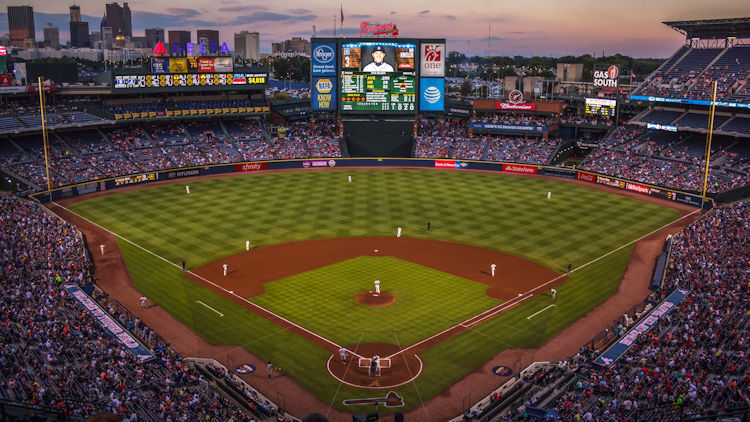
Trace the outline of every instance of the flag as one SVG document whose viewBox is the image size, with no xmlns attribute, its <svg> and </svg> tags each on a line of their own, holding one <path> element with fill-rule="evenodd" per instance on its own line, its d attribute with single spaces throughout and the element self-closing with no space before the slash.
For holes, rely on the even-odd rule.
<svg viewBox="0 0 750 422">
<path fill-rule="evenodd" d="M 341 3 L 340 16 L 340 21 L 342 25 L 344 21 L 343 9 L 343 5 Z"/>
</svg>

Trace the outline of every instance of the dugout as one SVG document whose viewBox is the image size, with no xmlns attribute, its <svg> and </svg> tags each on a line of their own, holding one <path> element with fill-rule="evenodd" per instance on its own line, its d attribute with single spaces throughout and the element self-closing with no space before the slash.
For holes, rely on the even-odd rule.
<svg viewBox="0 0 750 422">
<path fill-rule="evenodd" d="M 414 116 L 406 116 L 402 118 L 395 116 L 380 117 L 374 116 L 367 118 L 353 116 L 349 118 L 342 117 L 345 143 L 350 157 L 411 157 L 414 128 Z"/>
</svg>

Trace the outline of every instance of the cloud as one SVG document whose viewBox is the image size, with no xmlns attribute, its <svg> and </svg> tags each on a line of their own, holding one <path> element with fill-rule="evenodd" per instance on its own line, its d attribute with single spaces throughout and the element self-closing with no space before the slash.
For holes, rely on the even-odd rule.
<svg viewBox="0 0 750 422">
<path fill-rule="evenodd" d="M 506 38 L 497 36 L 490 36 L 492 37 L 487 37 L 476 39 L 476 41 L 497 41 L 506 40 Z"/>
<path fill-rule="evenodd" d="M 314 13 L 311 10 L 307 9 L 288 9 L 287 12 L 294 14 L 305 15 Z"/>
<path fill-rule="evenodd" d="M 245 12 L 253 10 L 268 10 L 268 8 L 261 6 L 231 6 L 229 7 L 223 7 L 218 9 L 218 11 L 223 12 L 228 12 L 232 13 L 239 12 Z"/>
<path fill-rule="evenodd" d="M 398 12 L 395 11 L 392 11 L 391 10 L 390 15 L 394 15 Z"/>
<path fill-rule="evenodd" d="M 356 19 L 361 19 L 372 18 L 373 16 L 374 15 L 366 14 L 354 14 L 347 16 Z"/>
<path fill-rule="evenodd" d="M 423 10 L 419 12 L 418 13 L 419 16 L 424 16 L 430 13 L 430 10 Z"/>
<path fill-rule="evenodd" d="M 183 17 L 192 17 L 197 16 L 200 14 L 197 10 L 193 9 L 183 8 L 169 8 L 165 10 L 167 11 L 166 12 L 171 15 L 175 15 Z"/>
<path fill-rule="evenodd" d="M 146 12 L 140 11 L 133 11 L 132 15 L 133 31 L 148 28 L 182 28 L 187 29 L 193 26 L 203 26 L 216 27 L 224 26 L 226 22 L 221 22 L 198 19 L 191 19 L 188 17 L 171 14 Z"/>
<path fill-rule="evenodd" d="M 270 12 L 255 12 L 248 15 L 238 16 L 231 22 L 231 24 L 238 25 L 262 22 L 280 22 L 284 21 L 290 23 L 305 21 L 310 21 L 316 19 L 316 15 L 310 13 L 306 14 L 285 14 Z"/>
<path fill-rule="evenodd" d="M 507 33 L 512 34 L 525 34 L 528 32 L 524 31 L 510 31 Z"/>
<path fill-rule="evenodd" d="M 452 15 L 443 15 L 440 17 L 449 20 L 454 21 L 458 18 L 456 16 Z"/>
</svg>

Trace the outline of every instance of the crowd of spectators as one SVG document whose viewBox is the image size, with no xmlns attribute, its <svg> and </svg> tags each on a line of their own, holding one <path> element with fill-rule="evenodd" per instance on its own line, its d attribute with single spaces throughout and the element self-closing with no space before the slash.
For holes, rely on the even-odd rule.
<svg viewBox="0 0 750 422">
<path fill-rule="evenodd" d="M 568 125 L 607 127 L 612 127 L 615 119 L 592 114 L 579 114 L 574 110 L 566 110 L 560 118 L 560 123 Z"/>
<path fill-rule="evenodd" d="M 202 166 L 246 161 L 318 157 L 341 157 L 339 139 L 335 135 L 335 123 L 327 120 L 316 122 L 315 133 L 311 130 L 310 121 L 304 120 L 292 125 L 285 138 L 271 137 L 263 120 L 259 119 L 227 120 L 225 125 L 216 121 L 204 122 L 123 125 L 112 129 L 79 131 L 50 134 L 49 162 L 52 186 L 57 187 L 93 180 L 137 173 L 184 167 Z M 0 153 L 0 167 L 27 180 L 39 188 L 47 188 L 43 143 L 40 136 L 14 137 L 15 143 L 8 143 Z"/>
<path fill-rule="evenodd" d="M 253 420 L 227 399 L 213 390 L 202 376 L 183 362 L 180 356 L 160 342 L 148 327 L 131 314 L 115 309 L 111 303 L 101 303 L 124 327 L 150 347 L 156 358 L 142 364 L 117 341 L 106 333 L 98 322 L 63 288 L 63 284 L 73 283 L 85 288 L 90 287 L 94 281 L 82 238 L 74 228 L 31 202 L 0 193 L 0 236 L 2 243 L 0 314 L 0 397 L 5 400 L 32 404 L 80 419 L 101 412 L 110 412 L 125 420 Z"/>
<path fill-rule="evenodd" d="M 39 129 L 41 125 L 41 111 L 37 97 L 9 100 L 0 103 L 0 132 L 12 132 L 27 129 Z M 72 126 L 101 123 L 104 119 L 89 112 L 86 106 L 74 103 L 56 102 L 46 104 L 46 125 L 50 128 Z"/>
<path fill-rule="evenodd" d="M 680 138 L 667 142 L 657 142 L 643 137 L 651 135 L 643 127 L 625 125 L 619 127 L 606 139 L 599 143 L 599 148 L 587 156 L 581 164 L 582 169 L 685 191 L 702 191 L 705 159 L 699 154 L 695 154 L 696 148 L 692 148 L 688 138 Z M 743 170 L 744 161 L 722 160 L 723 164 L 711 165 L 707 186 L 708 192 L 721 192 L 750 184 L 750 174 Z M 723 152 L 716 148 L 717 154 L 713 157 L 721 157 Z M 713 159 L 711 163 L 719 163 Z"/>
<path fill-rule="evenodd" d="M 538 114 L 516 113 L 477 113 L 472 118 L 472 122 L 515 125 L 536 126 L 542 126 L 549 127 L 559 123 L 559 119 L 555 115 Z"/>
<path fill-rule="evenodd" d="M 562 140 L 558 138 L 549 139 L 537 138 L 526 138 L 518 136 L 494 136 L 486 135 L 476 136 L 452 137 L 430 136 L 421 136 L 416 138 L 414 156 L 418 158 L 445 158 L 525 163 L 541 165 L 548 164 L 551 156 Z"/>
<path fill-rule="evenodd" d="M 670 259 L 665 277 L 663 295 L 676 288 L 691 290 L 689 295 L 673 310 L 647 331 L 639 334 L 636 341 L 628 352 L 611 366 L 600 368 L 581 362 L 575 371 L 579 379 L 574 388 L 556 401 L 555 410 L 566 420 L 677 420 L 681 417 L 696 417 L 728 412 L 750 406 L 750 369 L 747 355 L 750 345 L 746 307 L 750 300 L 750 291 L 747 287 L 750 265 L 746 249 L 750 242 L 750 201 L 713 210 L 672 238 Z"/>
</svg>

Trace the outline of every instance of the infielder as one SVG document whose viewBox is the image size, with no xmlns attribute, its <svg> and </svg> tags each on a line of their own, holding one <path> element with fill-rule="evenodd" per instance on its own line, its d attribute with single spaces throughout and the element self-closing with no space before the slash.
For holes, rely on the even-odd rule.
<svg viewBox="0 0 750 422">
<path fill-rule="evenodd" d="M 146 308 L 147 298 L 145 296 L 141 296 L 143 297 L 140 297 L 141 306 L 142 310 L 145 310 Z"/>
<path fill-rule="evenodd" d="M 100 244 L 101 255 L 104 255 L 105 250 L 105 246 L 104 244 Z"/>
<path fill-rule="evenodd" d="M 339 350 L 340 359 L 342 364 L 345 364 L 347 359 L 347 349 L 342 346 Z"/>
<path fill-rule="evenodd" d="M 380 282 L 379 280 L 375 280 L 374 284 L 375 286 L 375 290 L 376 294 L 380 294 Z"/>
<path fill-rule="evenodd" d="M 491 267 L 491 276 L 493 277 L 495 276 L 496 264 L 494 263 L 492 263 L 490 267 Z"/>
<path fill-rule="evenodd" d="M 403 228 L 399 227 L 397 229 L 397 238 L 400 238 L 402 233 L 402 229 Z"/>
<path fill-rule="evenodd" d="M 190 194 L 190 189 L 189 185 L 186 185 L 186 193 L 189 194 Z"/>
<path fill-rule="evenodd" d="M 551 198 L 551 191 L 547 193 L 547 200 L 550 200 Z"/>
<path fill-rule="evenodd" d="M 556 295 L 557 292 L 556 289 L 552 288 L 551 289 L 550 291 L 552 299 L 554 299 Z"/>
<path fill-rule="evenodd" d="M 227 276 L 228 268 L 228 264 L 223 264 L 223 275 L 226 276 Z"/>
</svg>

